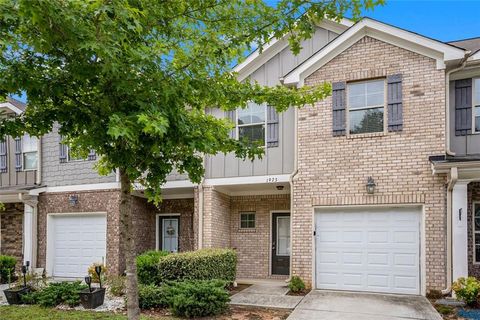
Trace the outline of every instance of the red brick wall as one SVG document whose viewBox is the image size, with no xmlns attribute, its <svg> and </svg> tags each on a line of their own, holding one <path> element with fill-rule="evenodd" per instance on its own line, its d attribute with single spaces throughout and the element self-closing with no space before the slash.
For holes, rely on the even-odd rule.
<svg viewBox="0 0 480 320">
<path fill-rule="evenodd" d="M 194 250 L 195 236 L 193 228 L 194 210 L 194 198 L 188 198 L 186 199 L 167 199 L 163 200 L 158 209 L 157 213 L 165 213 L 180 214 L 179 248 L 179 251 L 190 251 Z M 155 241 L 152 247 L 155 248 Z M 153 224 L 155 227 L 155 222 Z"/>
<path fill-rule="evenodd" d="M 23 225 L 24 203 L 5 203 L 5 211 L 0 212 L 0 223 L 1 227 L 0 236 L 0 254 L 12 256 L 17 259 L 17 268 L 20 268 L 23 263 Z"/>
<path fill-rule="evenodd" d="M 312 279 L 312 215 L 314 206 L 340 205 L 423 204 L 425 216 L 426 258 L 426 289 L 444 289 L 446 276 L 445 235 L 445 175 L 433 177 L 428 156 L 443 154 L 445 137 L 445 70 L 437 70 L 435 60 L 369 37 L 364 37 L 330 61 L 306 79 L 306 85 L 315 85 L 325 82 L 348 81 L 382 77 L 399 73 L 403 74 L 403 131 L 338 137 L 332 137 L 332 97 L 328 98 L 315 104 L 298 110 L 298 174 L 294 181 L 293 216 L 293 274 L 299 275 L 309 283 Z M 377 184 L 375 195 L 367 195 L 365 189 L 368 176 L 372 176 Z"/>
<path fill-rule="evenodd" d="M 474 202 L 480 202 L 480 182 L 473 182 L 468 185 L 468 214 L 467 221 L 468 243 L 468 271 L 469 275 L 474 276 L 480 279 L 480 264 L 474 264 L 473 261 L 474 244 L 473 233 L 473 206 Z"/>
</svg>

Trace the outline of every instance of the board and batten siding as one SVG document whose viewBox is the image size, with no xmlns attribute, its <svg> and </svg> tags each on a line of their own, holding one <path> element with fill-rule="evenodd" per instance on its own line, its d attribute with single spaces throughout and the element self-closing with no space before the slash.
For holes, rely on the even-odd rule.
<svg viewBox="0 0 480 320">
<path fill-rule="evenodd" d="M 480 156 L 480 133 L 471 133 L 464 135 L 456 135 L 455 125 L 456 123 L 456 114 L 455 103 L 456 99 L 455 94 L 455 80 L 478 78 L 480 77 L 480 67 L 475 69 L 454 73 L 451 76 L 452 81 L 450 81 L 449 90 L 449 98 L 450 136 L 450 149 L 454 152 L 456 157 Z M 472 130 L 474 125 L 472 122 Z"/>
<path fill-rule="evenodd" d="M 279 115 L 279 141 L 278 146 L 266 148 L 266 151 L 262 159 L 255 159 L 254 161 L 237 159 L 233 153 L 225 154 L 218 154 L 214 156 L 208 156 L 206 159 L 205 178 L 220 178 L 246 176 L 255 176 L 285 174 L 291 174 L 294 168 L 294 134 L 295 126 L 294 109 L 291 108 Z M 304 61 L 335 38 L 337 34 L 322 28 L 318 28 L 312 38 L 302 42 L 302 49 L 299 54 L 295 56 L 288 47 L 284 49 L 249 75 L 248 79 L 255 81 L 262 85 L 273 86 L 280 84 L 280 79 L 294 68 Z M 209 112 L 215 116 L 221 118 L 225 117 L 225 112 L 219 109 L 213 109 Z"/>
</svg>

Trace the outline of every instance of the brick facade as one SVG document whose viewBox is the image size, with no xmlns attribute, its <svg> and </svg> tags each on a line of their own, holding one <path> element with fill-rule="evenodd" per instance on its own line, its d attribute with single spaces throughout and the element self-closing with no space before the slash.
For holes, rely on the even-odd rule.
<svg viewBox="0 0 480 320">
<path fill-rule="evenodd" d="M 23 227 L 24 203 L 5 203 L 5 210 L 0 212 L 0 224 L 1 228 L 0 233 L 0 254 L 12 256 L 17 259 L 17 269 L 23 264 Z"/>
<path fill-rule="evenodd" d="M 336 137 L 332 137 L 332 101 L 331 97 L 312 106 L 306 106 L 298 110 L 298 173 L 294 180 L 292 227 L 293 247 L 292 267 L 293 273 L 299 275 L 310 284 L 312 280 L 312 218 L 314 206 L 331 205 L 420 204 L 424 206 L 425 220 L 427 289 L 441 289 L 445 287 L 445 215 L 446 209 L 445 176 L 433 176 L 430 167 L 429 156 L 444 153 L 445 125 L 445 70 L 437 70 L 435 60 L 420 55 L 369 37 L 364 37 L 304 80 L 306 85 L 314 85 L 324 82 L 349 81 L 383 77 L 399 73 L 403 74 L 403 131 Z M 367 195 L 365 189 L 367 176 L 372 176 L 377 184 L 375 196 Z"/>
<path fill-rule="evenodd" d="M 230 247 L 230 196 L 227 195 L 216 190 L 212 187 L 204 187 L 204 204 L 203 222 L 204 226 L 203 243 L 204 247 L 221 248 L 226 248 Z"/>
<path fill-rule="evenodd" d="M 480 182 L 473 182 L 468 185 L 468 192 L 467 190 L 468 198 L 468 213 L 467 222 L 468 244 L 468 271 L 469 275 L 474 276 L 480 279 L 480 264 L 478 264 L 473 262 L 474 256 L 473 250 L 474 250 L 473 225 L 473 206 L 476 202 L 480 203 Z"/>
<path fill-rule="evenodd" d="M 231 241 L 232 248 L 236 249 L 238 255 L 237 274 L 237 278 L 270 278 L 271 223 L 271 211 L 290 211 L 290 195 L 285 195 L 236 196 L 231 198 L 231 223 L 230 227 Z M 240 229 L 240 212 L 255 212 L 255 229 Z"/>
<path fill-rule="evenodd" d="M 195 235 L 193 226 L 194 224 L 193 220 L 194 218 L 194 198 L 187 198 L 185 199 L 167 199 L 163 200 L 158 209 L 154 209 L 156 213 L 169 214 L 180 214 L 179 248 L 179 251 L 191 251 L 195 249 Z M 154 242 L 152 248 L 155 248 L 155 244 Z"/>
</svg>

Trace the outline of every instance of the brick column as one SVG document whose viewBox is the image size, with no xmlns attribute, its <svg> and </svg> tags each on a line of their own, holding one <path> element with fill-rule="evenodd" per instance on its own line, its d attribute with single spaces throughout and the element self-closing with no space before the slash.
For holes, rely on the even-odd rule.
<svg viewBox="0 0 480 320">
<path fill-rule="evenodd" d="M 226 248 L 230 247 L 230 196 L 217 191 L 212 187 L 203 187 L 204 212 L 203 210 L 203 248 Z"/>
</svg>

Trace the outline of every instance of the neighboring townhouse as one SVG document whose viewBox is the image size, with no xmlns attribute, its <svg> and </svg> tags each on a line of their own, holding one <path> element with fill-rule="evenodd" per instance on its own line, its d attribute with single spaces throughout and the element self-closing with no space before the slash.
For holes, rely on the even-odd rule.
<svg viewBox="0 0 480 320">
<path fill-rule="evenodd" d="M 205 178 L 200 185 L 192 185 L 185 176 L 172 173 L 164 187 L 162 203 L 158 209 L 147 202 L 140 187 L 135 192 L 134 203 L 137 252 L 154 249 L 177 252 L 209 247 L 234 248 L 238 254 L 237 278 L 284 279 L 297 274 L 314 288 L 425 295 L 430 289 L 448 292 L 452 281 L 461 276 L 480 274 L 480 38 L 446 43 L 366 18 L 354 24 L 350 20 L 320 22 L 313 37 L 302 44 L 303 49 L 297 57 L 290 53 L 287 39 L 273 39 L 261 53 L 255 51 L 235 68 L 241 81 L 257 81 L 262 85 L 312 86 L 325 82 L 332 83 L 332 96 L 313 105 L 278 114 L 272 107 L 252 104 L 245 109 L 228 112 L 217 109 L 207 110 L 210 114 L 231 119 L 236 125 L 231 136 L 265 143 L 265 155 L 261 160 L 243 161 L 229 153 L 205 157 Z M 111 272 L 122 273 L 124 269 L 119 226 L 119 181 L 116 173 L 101 178 L 94 170 L 96 155 L 92 152 L 87 159 L 72 159 L 55 127 L 53 132 L 41 138 L 41 187 L 28 192 L 30 199 L 38 199 L 38 206 L 32 210 L 33 232 L 28 247 L 37 266 L 46 268 L 48 274 L 58 277 L 82 277 L 90 263 L 104 260 Z"/>
<path fill-rule="evenodd" d="M 26 260 L 35 265 L 36 249 L 36 227 L 37 197 L 28 194 L 41 183 L 40 165 L 38 156 L 40 147 L 39 139 L 25 135 L 21 137 L 6 137 L 0 143 L 0 200 L 6 210 L 0 211 L 0 254 L 14 256 L 17 260 L 17 265 L 21 266 Z M 0 103 L 1 117 L 15 117 L 25 112 L 25 104 L 12 98 Z"/>
</svg>

